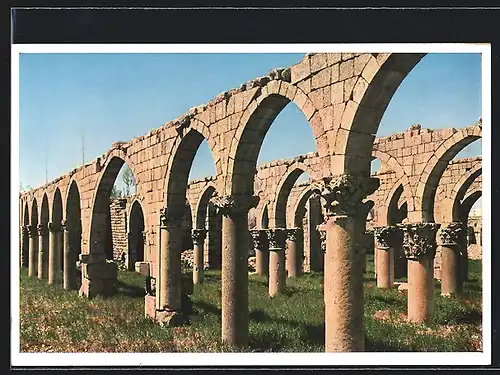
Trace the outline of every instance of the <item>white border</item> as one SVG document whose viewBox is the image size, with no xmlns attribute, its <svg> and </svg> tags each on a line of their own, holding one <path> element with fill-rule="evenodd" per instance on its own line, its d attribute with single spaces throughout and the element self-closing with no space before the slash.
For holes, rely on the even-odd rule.
<svg viewBox="0 0 500 375">
<path fill-rule="evenodd" d="M 12 215 L 11 242 L 11 365 L 16 366 L 133 366 L 141 365 L 152 366 L 207 366 L 228 365 L 235 366 L 256 365 L 265 367 L 278 365 L 285 366 L 296 366 L 395 365 L 405 367 L 411 365 L 446 365 L 465 366 L 491 364 L 491 267 L 484 265 L 491 265 L 491 74 L 491 45 L 484 43 L 472 44 L 270 44 L 116 44 L 38 44 L 12 45 L 11 52 L 12 123 L 11 142 L 12 147 L 11 170 L 11 211 Z M 479 353 L 323 353 L 171 353 L 69 353 L 20 353 L 19 326 L 19 265 L 20 257 L 18 249 L 19 229 L 19 206 L 18 202 L 19 178 L 19 53 L 295 53 L 318 52 L 390 52 L 405 53 L 482 53 L 482 106 L 483 136 L 485 140 L 482 144 L 483 180 L 482 200 L 483 228 L 483 352 Z"/>
</svg>

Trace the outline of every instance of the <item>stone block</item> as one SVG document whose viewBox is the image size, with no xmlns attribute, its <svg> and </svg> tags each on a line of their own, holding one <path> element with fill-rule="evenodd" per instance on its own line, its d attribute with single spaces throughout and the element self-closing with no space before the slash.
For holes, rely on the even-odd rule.
<svg viewBox="0 0 500 375">
<path fill-rule="evenodd" d="M 156 322 L 160 324 L 160 326 L 165 327 L 174 327 L 183 325 L 186 321 L 184 316 L 180 313 L 175 311 L 157 310 L 156 313 L 156 319 L 155 317 Z"/>
<path fill-rule="evenodd" d="M 135 263 L 135 271 L 141 275 L 146 277 L 150 276 L 150 263 L 148 262 L 141 261 Z"/>
<path fill-rule="evenodd" d="M 340 80 L 344 80 L 353 76 L 354 74 L 354 64 L 353 60 L 347 60 L 349 61 L 342 62 L 340 65 L 339 78 Z"/>
<path fill-rule="evenodd" d="M 303 80 L 311 75 L 311 72 L 309 58 L 307 55 L 301 62 L 291 67 L 291 82 L 292 84 L 297 82 Z"/>
<path fill-rule="evenodd" d="M 156 296 L 146 295 L 145 298 L 145 318 L 148 318 L 154 321 L 156 321 Z"/>
</svg>

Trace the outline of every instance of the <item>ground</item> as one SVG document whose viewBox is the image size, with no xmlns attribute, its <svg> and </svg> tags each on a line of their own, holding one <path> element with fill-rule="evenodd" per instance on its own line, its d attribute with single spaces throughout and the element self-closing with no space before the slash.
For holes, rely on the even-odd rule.
<svg viewBox="0 0 500 375">
<path fill-rule="evenodd" d="M 97 298 L 90 300 L 79 298 L 76 291 L 68 292 L 63 290 L 61 286 L 48 286 L 46 281 L 27 277 L 27 270 L 21 270 L 20 288 L 21 352 L 218 352 L 230 350 L 221 344 L 220 305 L 221 292 L 220 273 L 215 271 L 207 271 L 204 284 L 195 286 L 192 298 L 195 312 L 190 318 L 190 323 L 184 327 L 162 328 L 144 318 L 144 278 L 136 273 L 125 271 L 119 271 L 119 294 L 109 298 Z M 407 302 L 406 295 L 394 289 L 387 291 L 376 288 L 374 279 L 372 257 L 368 256 L 368 268 L 365 277 L 365 318 L 367 351 L 482 351 L 482 312 L 481 260 L 469 260 L 470 281 L 465 283 L 465 292 L 462 300 L 440 297 L 440 283 L 436 280 L 436 311 L 434 321 L 427 326 L 406 323 L 405 316 Z M 307 274 L 299 278 L 287 280 L 287 292 L 272 299 L 268 296 L 265 278 L 254 275 L 249 276 L 249 307 L 250 311 L 249 346 L 245 351 L 301 352 L 324 352 L 324 308 L 320 274 Z"/>
</svg>

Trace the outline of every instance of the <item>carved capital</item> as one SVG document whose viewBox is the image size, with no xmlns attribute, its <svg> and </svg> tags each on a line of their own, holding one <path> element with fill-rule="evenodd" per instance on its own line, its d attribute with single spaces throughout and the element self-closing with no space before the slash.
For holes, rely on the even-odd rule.
<svg viewBox="0 0 500 375">
<path fill-rule="evenodd" d="M 68 229 L 68 225 L 67 220 L 62 220 L 61 223 L 61 228 L 63 231 L 67 231 Z"/>
<path fill-rule="evenodd" d="M 233 213 L 246 213 L 252 208 L 257 206 L 259 202 L 259 197 L 257 196 L 240 195 L 234 196 L 231 195 L 227 196 L 218 196 L 214 197 L 211 201 L 214 205 L 218 214 L 220 213 L 225 216 L 229 216 Z"/>
<path fill-rule="evenodd" d="M 363 201 L 366 197 L 376 191 L 380 184 L 379 178 L 366 177 L 355 175 L 338 175 L 340 176 L 326 177 L 312 185 L 316 194 L 321 196 L 326 201 L 325 206 L 327 216 L 355 216 L 362 215 L 366 216 L 373 205 L 368 204 Z"/>
<path fill-rule="evenodd" d="M 286 229 L 282 228 L 277 228 L 273 229 L 267 229 L 266 231 L 269 242 L 269 249 L 277 249 L 284 250 L 286 238 Z"/>
<path fill-rule="evenodd" d="M 160 210 L 160 228 L 163 229 L 178 228 L 182 228 L 182 217 L 181 215 L 177 215 L 169 211 L 168 208 L 163 208 L 161 209 Z"/>
<path fill-rule="evenodd" d="M 49 222 L 48 225 L 48 230 L 51 232 L 60 232 L 62 228 L 61 229 L 61 224 L 58 222 Z"/>
<path fill-rule="evenodd" d="M 193 229 L 192 231 L 192 235 L 193 245 L 203 245 L 204 240 L 206 235 L 206 230 L 204 229 Z"/>
<path fill-rule="evenodd" d="M 296 241 L 302 239 L 303 233 L 303 232 L 302 228 L 297 227 L 295 228 L 290 228 L 286 230 L 287 239 L 290 241 Z"/>
<path fill-rule="evenodd" d="M 401 229 L 396 226 L 386 226 L 374 228 L 374 235 L 377 241 L 377 247 L 380 249 L 387 249 L 395 247 L 402 242 L 402 233 Z"/>
<path fill-rule="evenodd" d="M 37 227 L 38 235 L 41 236 L 46 235 L 48 233 L 48 229 L 47 224 L 41 224 L 43 223 L 37 225 Z"/>
<path fill-rule="evenodd" d="M 22 224 L 21 229 L 22 236 L 27 236 L 28 234 L 28 225 L 23 225 Z"/>
<path fill-rule="evenodd" d="M 38 235 L 38 232 L 36 227 L 32 225 L 27 225 L 26 227 L 27 233 L 29 237 L 34 238 Z"/>
<path fill-rule="evenodd" d="M 320 241 L 321 249 L 325 254 L 326 250 L 326 230 L 321 230 L 318 225 L 316 229 L 319 235 Z"/>
<path fill-rule="evenodd" d="M 257 229 L 250 230 L 250 232 L 252 239 L 252 245 L 254 250 L 264 250 L 266 245 L 267 235 L 265 231 Z"/>
<path fill-rule="evenodd" d="M 465 233 L 463 224 L 460 222 L 451 222 L 445 226 L 441 227 L 439 233 L 440 245 L 447 246 L 451 246 L 456 245 L 461 243 L 462 237 Z"/>
<path fill-rule="evenodd" d="M 440 226 L 439 224 L 433 223 L 409 223 L 405 224 L 397 224 L 403 230 L 403 247 L 407 259 L 412 260 L 418 260 L 424 258 L 429 258 L 433 259 L 435 257 L 436 249 L 436 233 Z"/>
</svg>

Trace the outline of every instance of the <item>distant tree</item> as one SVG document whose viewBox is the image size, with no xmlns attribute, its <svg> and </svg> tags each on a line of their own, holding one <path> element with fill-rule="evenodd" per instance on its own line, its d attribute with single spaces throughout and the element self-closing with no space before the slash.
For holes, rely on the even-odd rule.
<svg viewBox="0 0 500 375">
<path fill-rule="evenodd" d="M 32 190 L 32 189 L 31 185 L 23 186 L 21 181 L 20 186 L 20 192 L 28 191 Z"/>
<path fill-rule="evenodd" d="M 132 171 L 128 166 L 129 165 L 125 165 L 124 172 L 123 171 L 122 179 L 125 185 L 123 193 L 124 196 L 129 196 L 130 194 L 131 187 L 137 188 L 136 187 L 136 183 L 135 178 Z"/>
<path fill-rule="evenodd" d="M 111 192 L 110 197 L 113 198 L 120 198 L 122 195 L 122 191 L 120 190 L 115 186 L 113 186 Z"/>
</svg>

